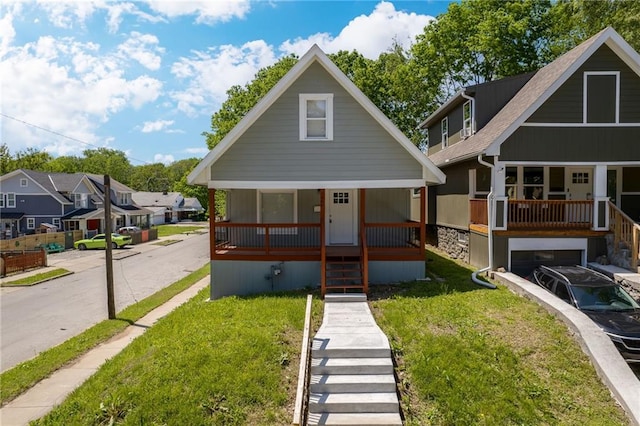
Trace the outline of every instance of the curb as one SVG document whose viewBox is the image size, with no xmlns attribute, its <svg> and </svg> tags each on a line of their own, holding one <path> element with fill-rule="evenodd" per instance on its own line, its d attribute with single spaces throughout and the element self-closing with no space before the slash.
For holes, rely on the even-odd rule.
<svg viewBox="0 0 640 426">
<path fill-rule="evenodd" d="M 3 283 L 0 284 L 0 287 L 4 288 L 25 287 L 29 287 L 53 280 L 74 274 L 76 272 L 70 271 L 66 272 L 66 273 L 43 279 L 33 283 L 29 284 L 11 284 L 11 282 Z"/>
</svg>

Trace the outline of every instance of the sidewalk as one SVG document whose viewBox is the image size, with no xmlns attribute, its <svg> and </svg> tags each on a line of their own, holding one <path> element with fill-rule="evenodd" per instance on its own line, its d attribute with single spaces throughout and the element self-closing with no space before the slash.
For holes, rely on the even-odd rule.
<svg viewBox="0 0 640 426">
<path fill-rule="evenodd" d="M 63 402 L 66 397 L 92 375 L 109 359 L 116 355 L 137 337 L 141 335 L 150 327 L 161 318 L 196 295 L 201 290 L 209 285 L 209 275 L 183 292 L 175 296 L 167 302 L 149 313 L 119 334 L 86 353 L 72 365 L 60 369 L 0 409 L 0 425 L 5 426 L 22 426 L 47 414 L 56 406 Z"/>
</svg>

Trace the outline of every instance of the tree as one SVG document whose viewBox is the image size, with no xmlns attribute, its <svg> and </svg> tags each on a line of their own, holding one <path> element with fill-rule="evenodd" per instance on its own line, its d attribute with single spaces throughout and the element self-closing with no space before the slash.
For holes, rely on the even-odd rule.
<svg viewBox="0 0 640 426">
<path fill-rule="evenodd" d="M 16 152 L 13 164 L 14 169 L 23 169 L 41 171 L 46 170 L 46 166 L 52 159 L 51 155 L 44 151 L 39 151 L 33 147 L 29 147 L 24 150 Z"/>
<path fill-rule="evenodd" d="M 14 160 L 10 153 L 8 146 L 2 142 L 0 145 L 0 175 L 3 175 L 15 170 L 14 164 Z"/>
<path fill-rule="evenodd" d="M 133 167 L 129 184 L 131 188 L 139 191 L 160 192 L 169 191 L 173 183 L 170 179 L 167 167 L 161 163 L 156 163 L 152 164 L 147 164 Z"/>
<path fill-rule="evenodd" d="M 79 157 L 75 156 L 61 156 L 50 160 L 46 167 L 47 171 L 61 173 L 76 173 L 82 171 L 83 165 L 83 159 Z"/>
<path fill-rule="evenodd" d="M 187 182 L 187 176 L 189 172 L 187 172 L 178 181 L 174 183 L 173 187 L 173 191 L 181 193 L 185 198 L 189 197 L 193 197 L 197 198 L 200 203 L 205 209 L 209 209 L 208 194 L 208 188 L 204 186 L 196 185 L 189 185 Z M 216 195 L 216 204 L 218 204 L 218 199 L 222 196 L 222 191 L 218 191 L 221 193 Z M 216 209 L 216 214 L 220 214 L 220 210 Z M 214 216 L 210 210 L 209 212 L 210 217 Z M 224 213 L 224 208 L 221 212 Z"/>
<path fill-rule="evenodd" d="M 125 153 L 121 151 L 105 148 L 98 148 L 96 149 L 88 149 L 83 152 L 84 156 L 82 172 L 104 175 L 107 174 L 117 181 L 126 185 L 130 184 L 130 179 L 133 169 Z"/>
</svg>

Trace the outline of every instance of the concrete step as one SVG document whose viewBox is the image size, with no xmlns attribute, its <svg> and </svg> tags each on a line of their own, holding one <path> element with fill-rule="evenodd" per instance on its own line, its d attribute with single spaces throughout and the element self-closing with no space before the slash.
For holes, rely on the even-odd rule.
<svg viewBox="0 0 640 426">
<path fill-rule="evenodd" d="M 362 374 L 392 374 L 394 369 L 392 360 L 390 358 L 313 358 L 311 361 L 311 374 L 347 374 L 351 375 Z"/>
<path fill-rule="evenodd" d="M 309 413 L 307 425 L 312 426 L 320 425 L 341 426 L 402 426 L 402 420 L 399 413 Z"/>
<path fill-rule="evenodd" d="M 313 374 L 310 379 L 310 392 L 316 393 L 329 392 L 335 393 L 356 392 L 395 392 L 396 388 L 395 378 L 393 374 L 371 375 L 353 374 Z"/>
<path fill-rule="evenodd" d="M 383 358 L 390 357 L 391 353 L 389 348 L 370 348 L 366 349 L 348 348 L 332 348 L 330 349 L 312 349 L 312 357 L 317 358 Z"/>
<path fill-rule="evenodd" d="M 366 302 L 367 298 L 366 294 L 362 293 L 350 293 L 346 294 L 329 294 L 325 295 L 324 299 L 325 303 L 330 302 Z"/>
<path fill-rule="evenodd" d="M 378 393 L 310 393 L 309 400 L 309 413 L 390 413 L 399 412 L 399 404 L 396 392 L 380 392 Z"/>
</svg>

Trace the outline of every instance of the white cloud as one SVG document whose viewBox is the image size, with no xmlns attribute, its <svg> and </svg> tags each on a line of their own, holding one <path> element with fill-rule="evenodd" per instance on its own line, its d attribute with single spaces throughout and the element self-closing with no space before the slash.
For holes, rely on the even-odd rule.
<svg viewBox="0 0 640 426">
<path fill-rule="evenodd" d="M 184 153 L 193 154 L 205 154 L 209 152 L 209 149 L 205 147 L 199 147 L 197 148 L 187 148 L 183 151 Z"/>
<path fill-rule="evenodd" d="M 196 0 L 186 1 L 176 1 L 152 0 L 147 2 L 150 8 L 154 11 L 171 18 L 187 15 L 196 15 L 196 23 L 213 24 L 217 22 L 227 22 L 234 18 L 244 18 L 250 8 L 250 3 L 248 0 L 226 1 Z"/>
<path fill-rule="evenodd" d="M 159 69 L 161 65 L 161 55 L 165 53 L 165 49 L 159 46 L 159 40 L 155 35 L 147 34 L 142 34 L 138 32 L 132 32 L 129 37 L 125 42 L 118 46 L 118 51 L 122 58 L 132 58 L 148 69 L 155 71 Z"/>
<path fill-rule="evenodd" d="M 174 120 L 159 120 L 155 121 L 150 121 L 144 122 L 143 126 L 141 130 L 144 133 L 148 133 L 161 131 L 174 124 Z"/>
<path fill-rule="evenodd" d="M 0 58 L 3 57 L 8 50 L 14 39 L 16 35 L 16 32 L 13 23 L 14 14 L 20 14 L 20 3 L 12 5 L 13 6 L 9 8 L 8 6 L 2 6 L 2 9 L 10 9 L 8 10 L 4 10 L 4 14 L 0 20 Z"/>
<path fill-rule="evenodd" d="M 175 160 L 174 156 L 169 154 L 159 154 L 159 153 L 154 155 L 154 163 L 162 163 L 166 165 L 168 165 L 174 162 Z"/>
<path fill-rule="evenodd" d="M 63 1 L 39 0 L 38 5 L 48 13 L 48 17 L 51 23 L 56 26 L 62 28 L 70 29 L 74 27 L 74 23 L 77 23 L 80 27 L 84 27 L 87 19 L 99 9 L 105 7 L 104 1 L 97 0 L 89 1 L 76 1 L 78 0 Z"/>
<path fill-rule="evenodd" d="M 178 78 L 188 81 L 188 87 L 180 91 L 175 91 L 170 94 L 172 98 L 177 104 L 179 110 L 189 115 L 210 114 L 226 99 L 226 92 L 232 85 L 243 85 L 252 80 L 257 71 L 276 62 L 276 57 L 272 48 L 263 41 L 252 41 L 240 47 L 227 45 L 205 52 L 192 52 L 192 56 L 188 58 L 182 58 L 177 62 L 173 64 L 171 72 Z"/>
<path fill-rule="evenodd" d="M 297 38 L 292 41 L 288 40 L 281 44 L 280 50 L 288 54 L 293 53 L 301 56 L 315 43 L 327 53 L 335 53 L 341 50 L 351 51 L 356 50 L 364 56 L 371 59 L 377 59 L 379 55 L 392 47 L 394 40 L 405 48 L 409 47 L 414 41 L 416 36 L 422 33 L 424 29 L 434 18 L 430 16 L 396 10 L 392 3 L 383 1 L 377 4 L 373 12 L 369 15 L 362 15 L 355 18 L 334 38 L 325 33 L 318 33 L 305 38 Z"/>
<path fill-rule="evenodd" d="M 138 9 L 135 4 L 126 2 L 119 2 L 115 3 L 109 3 L 107 7 L 107 18 L 106 20 L 109 32 L 113 34 L 117 32 L 123 19 L 123 15 L 134 15 L 141 21 L 145 21 L 153 23 L 166 22 L 166 20 L 159 16 L 154 16 L 146 13 Z"/>
</svg>

